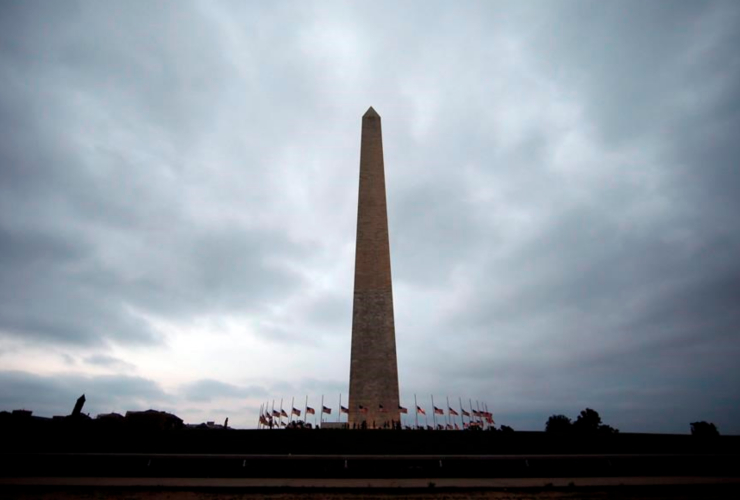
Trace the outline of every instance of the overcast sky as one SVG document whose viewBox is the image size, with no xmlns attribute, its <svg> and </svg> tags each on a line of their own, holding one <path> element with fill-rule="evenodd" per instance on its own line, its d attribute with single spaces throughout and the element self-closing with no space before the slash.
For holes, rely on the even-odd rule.
<svg viewBox="0 0 740 500">
<path fill-rule="evenodd" d="M 401 403 L 447 406 L 443 398 L 486 403 L 498 423 L 522 430 L 542 430 L 549 414 L 573 416 L 589 406 L 620 431 L 688 433 L 690 421 L 712 420 L 724 434 L 740 434 L 740 5 L 736 2 L 429 2 L 23 1 L 0 2 L 0 411 L 24 407 L 42 415 L 69 414 L 78 395 L 86 393 L 89 414 L 153 408 L 171 411 L 191 423 L 228 418 L 233 427 L 254 427 L 261 402 L 296 397 L 296 406 L 325 404 L 335 408 L 348 389 L 361 116 L 371 104 L 383 118 Z"/>
</svg>

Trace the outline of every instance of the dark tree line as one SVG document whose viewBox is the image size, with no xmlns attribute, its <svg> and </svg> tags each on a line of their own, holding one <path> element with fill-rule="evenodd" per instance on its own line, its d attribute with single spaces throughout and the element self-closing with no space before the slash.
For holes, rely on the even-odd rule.
<svg viewBox="0 0 740 500">
<path fill-rule="evenodd" d="M 597 411 L 587 408 L 581 412 L 574 423 L 570 418 L 562 414 L 550 416 L 546 423 L 545 432 L 553 434 L 567 434 L 571 433 L 588 434 L 615 434 L 620 431 L 608 425 L 603 424 Z M 719 432 L 715 424 L 704 421 L 690 423 L 691 434 L 695 436 L 705 437 L 720 436 Z"/>
<path fill-rule="evenodd" d="M 589 408 L 585 408 L 578 416 L 574 423 L 570 418 L 564 415 L 554 415 L 550 416 L 546 423 L 545 431 L 554 434 L 567 434 L 571 433 L 588 434 L 615 434 L 620 431 L 608 425 L 603 424 L 598 412 Z"/>
</svg>

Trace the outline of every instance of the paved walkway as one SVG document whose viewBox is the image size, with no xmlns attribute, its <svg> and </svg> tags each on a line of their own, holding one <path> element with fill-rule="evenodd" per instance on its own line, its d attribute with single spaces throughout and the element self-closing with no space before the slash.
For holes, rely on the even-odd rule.
<svg viewBox="0 0 740 500">
<path fill-rule="evenodd" d="M 20 478 L 0 478 L 0 486 L 89 487 L 123 487 L 225 489 L 231 488 L 248 489 L 267 489 L 312 488 L 329 490 L 334 489 L 413 489 L 436 488 L 466 489 L 549 488 L 635 486 L 717 485 L 740 486 L 740 477 L 599 477 L 577 478 L 474 478 L 356 479 L 265 478 L 145 478 L 25 477 Z"/>
</svg>

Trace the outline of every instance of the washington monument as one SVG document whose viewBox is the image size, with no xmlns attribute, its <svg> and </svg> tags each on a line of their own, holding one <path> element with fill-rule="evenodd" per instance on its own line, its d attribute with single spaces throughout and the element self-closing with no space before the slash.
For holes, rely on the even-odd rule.
<svg viewBox="0 0 740 500">
<path fill-rule="evenodd" d="M 364 420 L 368 427 L 383 427 L 387 423 L 399 420 L 399 389 L 394 322 L 390 254 L 381 124 L 381 118 L 371 106 L 362 117 L 359 191 L 351 354 L 349 405 L 349 426 L 360 426 Z"/>
</svg>

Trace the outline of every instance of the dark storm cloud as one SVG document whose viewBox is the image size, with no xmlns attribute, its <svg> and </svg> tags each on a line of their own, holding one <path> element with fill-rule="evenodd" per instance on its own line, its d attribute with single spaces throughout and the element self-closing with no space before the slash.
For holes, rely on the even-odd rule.
<svg viewBox="0 0 740 500">
<path fill-rule="evenodd" d="M 144 378 L 117 375 L 103 376 L 83 376 L 71 374 L 57 374 L 53 376 L 44 376 L 18 371 L 2 371 L 0 375 L 0 408 L 6 410 L 26 408 L 41 416 L 69 415 L 78 397 L 84 393 L 86 397 L 84 411 L 92 416 L 113 411 L 122 412 L 129 410 L 139 410 L 151 408 L 163 409 L 172 403 L 173 398 L 162 390 L 155 382 Z M 33 403 L 29 405 L 29 394 L 33 394 Z"/>
<path fill-rule="evenodd" d="M 738 78 L 738 68 L 731 62 L 738 57 L 732 47 L 740 40 L 737 29 L 738 11 L 730 2 L 698 2 L 675 5 L 665 2 L 646 4 L 639 2 L 622 2 L 609 5 L 600 5 L 588 2 L 570 2 L 552 5 L 541 11 L 537 28 L 530 31 L 529 43 L 551 75 L 562 80 L 583 96 L 589 118 L 593 118 L 599 127 L 600 137 L 612 146 L 638 139 L 645 134 L 652 136 L 674 132 L 674 120 L 686 119 L 685 111 L 700 112 L 711 121 L 723 118 L 716 107 L 725 99 L 715 94 L 736 95 L 731 83 Z M 707 123 L 693 123 L 699 130 Z"/>
<path fill-rule="evenodd" d="M 2 182 L 0 201 L 0 272 L 2 276 L 0 330 L 28 341 L 98 344 L 111 340 L 129 344 L 160 342 L 160 333 L 151 330 L 140 314 L 188 316 L 235 309 L 253 311 L 300 283 L 300 277 L 283 267 L 283 262 L 304 252 L 300 244 L 289 240 L 280 224 L 261 228 L 261 216 L 277 198 L 264 196 L 273 189 L 267 164 L 270 122 L 240 124 L 249 149 L 233 144 L 234 156 L 203 156 L 211 133 L 201 131 L 220 127 L 222 106 L 212 107 L 210 101 L 221 99 L 230 90 L 218 85 L 233 68 L 223 57 L 211 57 L 222 43 L 190 7 L 172 13 L 154 5 L 134 4 L 129 8 L 83 3 L 46 13 L 38 4 L 5 6 L 1 75 L 6 84 L 0 97 Z M 233 197 L 231 221 L 223 221 L 221 209 L 229 196 Z M 234 161 L 248 166 L 232 181 Z M 69 29 L 73 24 L 87 21 L 85 30 Z M 253 141 L 255 126 L 264 140 Z M 219 220 L 208 221 L 210 213 L 218 214 Z"/>
<path fill-rule="evenodd" d="M 454 393 L 495 394 L 496 409 L 529 426 L 534 413 L 540 412 L 540 427 L 556 407 L 573 416 L 585 405 L 597 407 L 615 424 L 629 430 L 686 432 L 688 422 L 707 417 L 721 425 L 726 432 L 734 432 L 739 410 L 729 401 L 738 401 L 737 387 L 731 382 L 740 376 L 735 360 L 740 354 L 737 337 L 740 268 L 735 257 L 739 245 L 724 238 L 709 238 L 697 246 L 674 240 L 670 220 L 622 227 L 601 212 L 583 209 L 563 213 L 527 248 L 501 262 L 491 261 L 475 279 L 475 290 L 489 290 L 468 300 L 440 322 L 441 335 L 433 342 L 436 351 L 420 363 L 413 359 L 420 373 L 436 373 L 434 386 Z M 530 413 L 525 419 L 512 410 L 518 407 Z"/>
<path fill-rule="evenodd" d="M 735 137 L 740 129 L 740 10 L 734 2 L 638 2 L 416 3 L 234 4 L 68 3 L 3 3 L 0 26 L 0 333 L 15 344 L 0 347 L 0 354 L 10 356 L 25 342 L 101 347 L 111 342 L 133 346 L 161 345 L 166 339 L 148 320 L 189 325 L 204 316 L 247 315 L 257 336 L 297 348 L 295 354 L 274 353 L 286 373 L 266 385 L 270 396 L 346 392 L 346 365 L 323 352 L 344 342 L 351 326 L 351 289 L 360 115 L 373 104 L 383 119 L 401 389 L 407 404 L 414 392 L 486 399 L 501 423 L 538 430 L 552 412 L 574 416 L 586 406 L 597 408 L 606 422 L 625 430 L 686 432 L 689 421 L 710 419 L 724 432 L 740 432 L 737 378 L 740 234 L 736 222 L 740 201 L 740 146 Z M 205 374 L 180 390 L 187 400 L 264 397 L 259 385 L 227 383 Z M 337 370 L 313 380 L 291 368 L 312 359 Z M 6 375 L 2 386 L 58 383 L 29 375 Z M 94 351 L 79 358 L 100 366 L 116 367 L 114 359 Z M 124 393 L 136 383 L 156 397 L 156 384 L 121 378 Z"/>
<path fill-rule="evenodd" d="M 267 396 L 267 391 L 263 388 L 256 386 L 243 387 L 222 382 L 215 380 L 204 379 L 190 383 L 180 388 L 180 391 L 188 401 L 205 402 L 220 398 L 261 398 Z"/>
<path fill-rule="evenodd" d="M 736 56 L 738 8 L 725 2 L 685 5 L 564 3 L 534 8 L 520 41 L 534 72 L 565 87 L 583 113 L 580 127 L 597 154 L 567 158 L 568 171 L 554 163 L 564 138 L 557 127 L 547 131 L 548 115 L 529 123 L 519 145 L 500 140 L 492 134 L 489 143 L 451 129 L 467 120 L 471 131 L 481 122 L 466 106 L 448 106 L 429 132 L 437 141 L 412 185 L 397 186 L 391 213 L 395 278 L 422 294 L 438 286 L 444 312 L 427 310 L 440 319 L 433 330 L 415 333 L 415 325 L 397 325 L 415 338 L 399 340 L 407 350 L 416 345 L 434 346 L 425 357 L 409 356 L 404 374 L 413 385 L 449 393 L 497 394 L 496 409 L 527 426 L 540 427 L 556 407 L 572 415 L 590 403 L 630 430 L 667 430 L 686 433 L 688 422 L 705 414 L 729 432 L 738 432 L 738 387 L 730 381 L 738 378 L 738 289 L 740 237 L 734 227 L 740 188 L 737 160 L 740 150 L 732 135 L 740 126 L 738 108 L 740 81 Z M 502 109 L 512 105 L 512 94 L 496 103 Z M 520 223 L 527 238 L 517 238 Z M 523 217 L 510 219 L 524 208 Z M 462 295 L 454 290 L 464 282 Z M 436 188 L 425 187 L 428 178 Z"/>
<path fill-rule="evenodd" d="M 111 356 L 100 354 L 95 354 L 85 358 L 84 361 L 91 365 L 105 367 L 117 370 L 134 370 L 135 366 L 132 364 L 118 358 Z"/>
<path fill-rule="evenodd" d="M 285 396 L 283 397 L 293 396 L 310 395 L 311 398 L 317 397 L 321 394 L 327 395 L 327 399 L 332 398 L 341 393 L 346 391 L 346 383 L 341 381 L 318 379 L 305 375 L 295 380 L 283 381 L 271 384 L 270 388 L 271 396 Z"/>
</svg>

